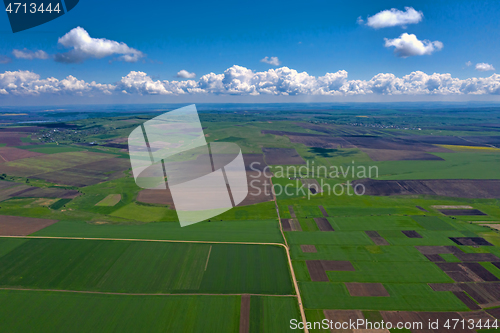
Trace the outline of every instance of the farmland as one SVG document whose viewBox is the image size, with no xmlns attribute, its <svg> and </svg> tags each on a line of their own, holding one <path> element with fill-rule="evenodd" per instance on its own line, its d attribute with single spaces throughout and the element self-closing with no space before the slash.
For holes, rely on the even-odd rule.
<svg viewBox="0 0 500 333">
<path fill-rule="evenodd" d="M 90 114 L 88 120 L 72 114 L 67 122 L 0 128 L 0 305 L 0 331 L 21 332 L 36 324 L 40 332 L 90 331 L 98 327 L 104 331 L 233 332 L 288 332 L 290 319 L 301 320 L 302 309 L 308 321 L 368 318 L 374 321 L 419 318 L 493 318 L 500 309 L 500 207 L 499 198 L 500 126 L 488 126 L 498 122 L 498 110 L 461 110 L 461 117 L 446 109 L 424 116 L 417 110 L 316 109 L 311 111 L 213 111 L 199 112 L 207 142 L 235 142 L 242 150 L 250 193 L 237 207 L 189 227 L 180 227 L 171 191 L 139 188 L 132 177 L 126 139 L 133 129 L 161 112 Z M 351 189 L 363 185 L 363 195 L 354 194 Z"/>
<path fill-rule="evenodd" d="M 36 289 L 79 290 L 130 293 L 214 293 L 289 294 L 293 293 L 284 257 L 284 251 L 279 247 L 273 246 L 146 242 L 49 240 L 31 239 L 0 258 L 2 273 L 0 277 L 0 287 L 18 287 Z"/>
</svg>

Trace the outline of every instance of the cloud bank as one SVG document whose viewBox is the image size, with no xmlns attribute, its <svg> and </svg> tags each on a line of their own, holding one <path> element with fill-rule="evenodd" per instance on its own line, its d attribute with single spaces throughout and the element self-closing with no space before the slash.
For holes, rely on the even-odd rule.
<svg viewBox="0 0 500 333">
<path fill-rule="evenodd" d="M 409 24 L 416 24 L 420 22 L 423 18 L 423 14 L 421 11 L 417 11 L 411 7 L 405 7 L 405 11 L 403 11 L 393 8 L 389 10 L 385 10 L 367 18 L 367 25 L 375 29 L 385 28 L 388 27 L 401 26 L 405 27 Z M 364 22 L 361 17 L 357 21 L 359 25 Z"/>
<path fill-rule="evenodd" d="M 435 73 L 430 75 L 420 71 L 416 71 L 402 77 L 398 77 L 390 73 L 380 73 L 368 80 L 348 80 L 348 73 L 343 70 L 317 77 L 285 67 L 259 72 L 240 66 L 234 65 L 220 74 L 211 73 L 204 75 L 197 80 L 169 81 L 154 80 L 144 72 L 132 71 L 114 84 L 101 84 L 94 81 L 89 83 L 71 76 L 61 80 L 51 77 L 42 79 L 38 74 L 28 71 L 3 72 L 0 76 L 0 95 L 29 96 L 39 96 L 43 94 L 93 96 L 98 94 L 157 95 L 198 95 L 202 94 L 219 95 L 239 95 L 256 96 L 260 95 L 287 96 L 307 95 L 316 96 L 394 95 L 500 95 L 500 75 L 494 74 L 489 77 L 461 79 L 455 78 L 448 74 Z"/>
<path fill-rule="evenodd" d="M 69 51 L 64 53 L 59 53 L 55 55 L 54 59 L 59 62 L 66 63 L 80 63 L 90 58 L 95 58 L 99 59 L 110 56 L 117 55 L 116 61 L 117 60 L 128 62 L 136 62 L 145 55 L 142 52 L 128 46 L 122 42 L 118 42 L 102 38 L 92 38 L 85 29 L 78 27 L 73 29 L 60 38 L 58 40 L 58 44 L 67 48 L 73 48 Z"/>
<path fill-rule="evenodd" d="M 440 51 L 443 47 L 443 43 L 439 41 L 433 41 L 425 40 L 421 41 L 413 34 L 403 33 L 399 38 L 391 39 L 385 38 L 385 47 L 395 47 L 394 52 L 395 55 L 402 58 L 406 58 L 411 56 L 424 55 L 429 55 L 436 51 Z"/>
</svg>

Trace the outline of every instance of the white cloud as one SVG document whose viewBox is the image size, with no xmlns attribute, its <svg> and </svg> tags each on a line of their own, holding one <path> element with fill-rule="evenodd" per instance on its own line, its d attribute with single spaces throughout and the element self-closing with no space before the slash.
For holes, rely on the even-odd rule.
<svg viewBox="0 0 500 333">
<path fill-rule="evenodd" d="M 99 84 L 95 82 L 88 83 L 82 80 L 77 79 L 71 75 L 62 80 L 51 77 L 42 80 L 38 74 L 28 71 L 17 71 L 13 72 L 7 71 L 0 75 L 0 89 L 6 94 L 22 96 L 28 95 L 57 94 L 91 95 L 94 93 L 100 93 L 109 94 L 116 88 L 112 85 L 106 84 Z"/>
<path fill-rule="evenodd" d="M 472 62 L 470 61 L 468 61 L 464 64 L 468 67 L 472 65 Z"/>
<path fill-rule="evenodd" d="M 71 48 L 73 49 L 65 53 L 59 53 L 55 55 L 55 60 L 59 62 L 70 63 L 79 63 L 91 58 L 102 58 L 114 55 L 118 55 L 117 60 L 129 62 L 136 62 L 145 55 L 141 52 L 128 46 L 122 42 L 118 42 L 102 38 L 92 38 L 85 29 L 78 27 L 73 29 L 57 40 L 59 44 L 67 48 Z"/>
<path fill-rule="evenodd" d="M 285 67 L 259 72 L 240 66 L 234 65 L 220 74 L 210 73 L 202 76 L 197 80 L 167 81 L 155 80 L 142 71 L 132 71 L 115 84 L 103 84 L 81 80 L 71 76 L 61 80 L 52 77 L 41 79 L 38 74 L 28 71 L 5 72 L 0 75 L 0 95 L 24 96 L 48 94 L 55 95 L 64 95 L 95 96 L 99 94 L 160 95 L 195 95 L 199 94 L 212 95 L 240 95 L 253 96 L 262 95 L 285 96 L 298 95 L 315 96 L 392 95 L 421 96 L 432 95 L 500 95 L 500 74 L 495 74 L 485 78 L 457 79 L 446 73 L 427 74 L 420 71 L 416 71 L 402 77 L 398 77 L 391 73 L 380 73 L 368 80 L 348 80 L 348 73 L 343 70 L 317 77 Z"/>
<path fill-rule="evenodd" d="M 178 78 L 195 78 L 196 76 L 197 75 L 193 72 L 191 73 L 185 70 L 182 70 L 178 72 L 177 75 Z"/>
<path fill-rule="evenodd" d="M 404 58 L 412 56 L 421 55 L 429 55 L 436 51 L 440 51 L 443 47 L 443 43 L 439 41 L 433 41 L 425 40 L 421 41 L 413 34 L 403 33 L 399 38 L 391 39 L 385 38 L 385 47 L 395 47 L 394 52 L 396 56 Z"/>
<path fill-rule="evenodd" d="M 405 7 L 405 11 L 403 11 L 393 8 L 389 10 L 385 10 L 378 13 L 372 16 L 367 18 L 367 22 L 366 25 L 376 29 L 383 28 L 387 27 L 400 26 L 406 27 L 406 25 L 419 23 L 423 18 L 423 14 L 421 11 L 417 11 L 411 7 Z M 360 18 L 358 18 L 359 23 Z"/>
<path fill-rule="evenodd" d="M 356 21 L 357 24 L 362 25 L 364 22 L 363 18 L 360 16 L 359 16 Z"/>
<path fill-rule="evenodd" d="M 476 63 L 475 69 L 479 71 L 493 71 L 496 69 L 493 66 L 493 65 L 486 63 L 478 63 L 477 65 Z"/>
<path fill-rule="evenodd" d="M 25 48 L 22 50 L 14 49 L 12 52 L 15 58 L 20 59 L 25 59 L 29 60 L 38 59 L 47 59 L 50 57 L 49 56 L 46 52 L 42 50 L 32 51 Z"/>
<path fill-rule="evenodd" d="M 281 63 L 278 58 L 279 57 L 267 57 L 267 56 L 259 61 L 275 66 L 279 66 Z"/>
</svg>

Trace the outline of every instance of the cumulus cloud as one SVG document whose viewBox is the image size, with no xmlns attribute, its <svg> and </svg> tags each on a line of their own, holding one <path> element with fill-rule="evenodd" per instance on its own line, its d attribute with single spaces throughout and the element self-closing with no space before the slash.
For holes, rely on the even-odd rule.
<svg viewBox="0 0 500 333">
<path fill-rule="evenodd" d="M 144 72 L 132 71 L 114 84 L 89 83 L 71 76 L 61 80 L 51 77 L 43 79 L 37 74 L 29 71 L 3 72 L 0 76 L 0 95 L 28 96 L 41 94 L 92 96 L 99 94 L 162 95 L 195 95 L 199 94 L 214 95 L 242 95 L 253 96 L 262 95 L 283 96 L 304 95 L 319 96 L 392 95 L 424 96 L 429 95 L 500 95 L 500 75 L 494 74 L 489 77 L 461 79 L 452 77 L 451 74 L 443 73 L 426 74 L 420 71 L 416 71 L 402 77 L 398 77 L 391 73 L 380 73 L 368 80 L 349 80 L 347 71 L 343 70 L 317 77 L 285 67 L 259 72 L 240 66 L 235 65 L 219 74 L 211 73 L 201 76 L 197 81 L 192 79 L 179 81 L 155 80 Z"/>
<path fill-rule="evenodd" d="M 443 47 L 443 43 L 439 41 L 433 41 L 425 40 L 421 41 L 413 34 L 403 33 L 399 38 L 391 39 L 385 38 L 385 47 L 395 47 L 394 52 L 396 56 L 404 58 L 412 56 L 421 55 L 429 55 L 436 51 L 440 51 Z"/>
<path fill-rule="evenodd" d="M 278 58 L 279 57 L 267 57 L 267 56 L 259 61 L 275 66 L 279 66 L 281 63 Z"/>
<path fill-rule="evenodd" d="M 32 51 L 25 48 L 22 50 L 14 49 L 12 52 L 13 56 L 18 59 L 25 59 L 29 60 L 38 59 L 47 59 L 50 57 L 49 56 L 46 52 L 42 50 Z"/>
<path fill-rule="evenodd" d="M 124 43 L 110 40 L 103 38 L 92 38 L 85 29 L 78 27 L 73 29 L 57 40 L 59 45 L 73 49 L 64 53 L 59 53 L 55 55 L 55 60 L 59 62 L 68 63 L 79 63 L 91 58 L 95 58 L 100 59 L 106 57 L 115 55 L 118 56 L 117 60 L 128 62 L 136 62 L 145 55 L 142 52 L 128 46 Z"/>
<path fill-rule="evenodd" d="M 178 72 L 177 75 L 178 78 L 195 78 L 196 76 L 197 75 L 193 72 L 191 73 L 185 70 L 182 70 Z"/>
<path fill-rule="evenodd" d="M 70 94 L 83 96 L 84 95 L 91 95 L 95 93 L 111 94 L 115 87 L 109 84 L 99 84 L 94 81 L 89 83 L 78 79 L 71 75 L 62 80 L 51 77 L 43 79 L 37 74 L 29 71 L 6 71 L 0 75 L 0 93 L 19 96 L 49 94 Z"/>
<path fill-rule="evenodd" d="M 493 71 L 496 69 L 493 66 L 493 65 L 486 63 L 478 63 L 477 65 L 476 63 L 475 69 L 478 71 Z"/>
<path fill-rule="evenodd" d="M 415 24 L 420 22 L 423 18 L 423 14 L 421 11 L 417 11 L 411 7 L 405 7 L 405 11 L 403 11 L 393 8 L 389 10 L 385 10 L 367 18 L 367 25 L 375 29 L 386 28 L 384 27 L 403 26 L 404 28 L 409 24 Z M 361 24 L 363 21 L 360 16 L 358 19 L 358 24 L 361 18 Z"/>
<path fill-rule="evenodd" d="M 468 61 L 464 64 L 468 67 L 472 65 L 472 62 L 470 61 Z"/>
</svg>

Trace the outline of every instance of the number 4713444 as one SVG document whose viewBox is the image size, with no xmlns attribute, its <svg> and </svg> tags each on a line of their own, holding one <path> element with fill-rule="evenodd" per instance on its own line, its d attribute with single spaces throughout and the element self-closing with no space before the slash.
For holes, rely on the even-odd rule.
<svg viewBox="0 0 500 333">
<path fill-rule="evenodd" d="M 42 13 L 46 12 L 50 13 L 54 12 L 59 13 L 61 10 L 58 2 L 52 9 L 52 3 L 48 3 L 45 7 L 43 3 L 37 6 L 36 2 L 28 4 L 26 3 L 9 3 L 5 10 L 10 14 L 15 13 L 13 14 L 22 13 Z"/>
</svg>

